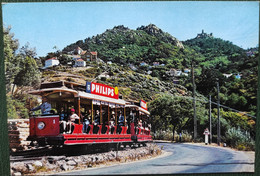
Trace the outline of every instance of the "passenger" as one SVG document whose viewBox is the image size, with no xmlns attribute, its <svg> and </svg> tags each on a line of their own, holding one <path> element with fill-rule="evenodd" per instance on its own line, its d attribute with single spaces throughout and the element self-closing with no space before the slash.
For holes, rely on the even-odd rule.
<svg viewBox="0 0 260 176">
<path fill-rule="evenodd" d="M 45 95 L 42 99 L 42 104 L 41 105 L 30 110 L 31 111 L 35 111 L 41 109 L 41 113 L 44 114 L 50 114 L 51 109 L 51 105 L 48 101 L 47 97 Z"/>
<path fill-rule="evenodd" d="M 139 128 L 143 129 L 143 124 L 141 119 L 140 118 L 138 125 Z"/>
<path fill-rule="evenodd" d="M 124 116 L 123 116 L 121 111 L 120 111 L 118 120 L 119 119 L 118 123 L 119 122 L 118 134 L 119 133 L 120 134 L 122 130 L 122 126 L 124 126 Z"/>
<path fill-rule="evenodd" d="M 136 133 L 139 133 L 139 129 L 138 131 L 139 127 L 141 129 L 143 129 L 143 126 L 141 118 L 138 123 L 138 127 Z"/>
<path fill-rule="evenodd" d="M 102 128 L 101 133 L 104 134 L 106 133 L 107 129 L 108 121 L 106 119 L 102 125 Z"/>
<path fill-rule="evenodd" d="M 132 121 L 133 123 L 133 117 L 134 119 L 133 114 L 131 110 L 130 113 L 127 119 L 127 128 L 128 126 L 127 130 L 127 134 L 130 134 L 130 125 Z"/>
<path fill-rule="evenodd" d="M 151 130 L 151 123 L 148 124 L 148 129 Z"/>
<path fill-rule="evenodd" d="M 61 108 L 60 117 L 60 123 L 59 121 L 60 125 L 60 132 L 64 134 L 65 134 L 66 130 L 67 119 L 68 117 L 67 113 L 65 112 L 63 107 Z"/>
<path fill-rule="evenodd" d="M 109 122 L 110 133 L 113 134 L 115 127 L 115 114 L 113 110 L 112 112 L 112 116 Z"/>
<path fill-rule="evenodd" d="M 149 131 L 147 130 L 149 130 L 148 125 L 149 124 L 145 123 L 145 130 Z"/>
<path fill-rule="evenodd" d="M 70 116 L 67 124 L 69 125 L 69 131 L 67 133 L 71 134 L 72 132 L 72 125 L 74 125 L 76 120 L 79 120 L 79 116 L 75 113 L 75 109 L 71 109 L 71 115 Z"/>
<path fill-rule="evenodd" d="M 96 110 L 96 114 L 94 120 L 94 124 L 93 133 L 96 134 L 98 133 L 98 129 L 99 129 L 97 125 L 99 125 L 100 119 L 100 115 L 99 110 Z"/>
<path fill-rule="evenodd" d="M 94 120 L 94 125 L 99 125 L 100 121 L 100 115 L 99 110 L 96 110 L 96 114 Z"/>
<path fill-rule="evenodd" d="M 87 114 L 83 117 L 83 127 L 82 131 L 83 133 L 87 133 L 88 127 L 90 123 L 89 119 L 91 118 L 91 110 L 89 110 Z"/>
</svg>

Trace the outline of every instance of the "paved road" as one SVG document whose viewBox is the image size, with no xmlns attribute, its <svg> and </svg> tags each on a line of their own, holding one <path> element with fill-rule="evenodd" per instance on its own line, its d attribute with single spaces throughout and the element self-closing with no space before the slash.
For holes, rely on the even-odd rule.
<svg viewBox="0 0 260 176">
<path fill-rule="evenodd" d="M 85 170 L 65 173 L 59 175 L 102 175 L 143 174 L 162 174 L 185 173 L 205 173 L 228 172 L 253 172 L 253 161 L 249 159 L 247 155 L 244 154 L 244 152 L 234 151 L 230 149 L 218 147 L 210 147 L 188 144 L 164 143 L 158 143 L 158 145 L 162 145 L 165 147 L 163 149 L 169 154 L 165 156 L 153 159 L 147 160 L 140 162 L 136 162 L 125 164 L 121 164 L 113 166 L 100 168 L 93 168 Z"/>
</svg>

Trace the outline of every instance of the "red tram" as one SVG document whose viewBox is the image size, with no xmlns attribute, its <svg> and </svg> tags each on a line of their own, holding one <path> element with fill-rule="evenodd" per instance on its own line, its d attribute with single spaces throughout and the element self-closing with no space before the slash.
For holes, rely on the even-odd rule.
<svg viewBox="0 0 260 176">
<path fill-rule="evenodd" d="M 52 108 L 56 112 L 47 114 L 33 115 L 30 118 L 30 136 L 26 139 L 33 142 L 37 141 L 39 145 L 66 145 L 89 144 L 99 144 L 120 143 L 124 144 L 137 143 L 143 143 L 153 141 L 150 132 L 149 113 L 147 109 L 145 101 L 140 101 L 141 107 L 133 103 L 131 103 L 119 98 L 119 93 L 117 87 L 114 88 L 103 84 L 89 82 L 85 85 L 63 81 L 47 83 L 41 84 L 40 90 L 30 91 L 29 94 L 47 97 Z M 89 110 L 91 112 L 90 116 L 91 118 L 86 133 L 83 133 L 82 129 L 83 129 L 82 119 L 80 118 L 77 124 L 73 124 L 73 130 L 71 133 L 61 132 L 60 117 L 60 113 L 62 107 L 68 113 L 71 109 L 75 109 L 76 113 L 79 117 L 83 117 Z M 94 118 L 96 110 L 100 111 L 99 124 L 94 123 Z M 118 121 L 118 115 L 120 114 L 124 116 L 124 120 L 119 126 Z M 110 126 L 109 123 L 114 118 L 114 127 Z"/>
</svg>

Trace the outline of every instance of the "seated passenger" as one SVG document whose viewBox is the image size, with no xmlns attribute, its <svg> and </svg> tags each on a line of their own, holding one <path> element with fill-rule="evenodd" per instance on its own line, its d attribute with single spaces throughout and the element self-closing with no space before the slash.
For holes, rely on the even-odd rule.
<svg viewBox="0 0 260 176">
<path fill-rule="evenodd" d="M 69 129 L 69 130 L 70 131 L 66 132 L 70 134 L 72 131 L 72 125 L 74 125 L 76 120 L 79 120 L 79 116 L 75 113 L 75 109 L 71 109 L 71 114 L 68 120 L 68 124 L 67 122 Z"/>
<path fill-rule="evenodd" d="M 139 120 L 138 125 L 139 128 L 143 129 L 143 127 L 142 120 Z"/>
<path fill-rule="evenodd" d="M 68 117 L 66 112 L 65 112 L 63 107 L 61 108 L 60 117 L 60 123 L 59 121 L 60 125 L 60 132 L 64 134 L 65 134 L 66 130 L 67 119 Z"/>
<path fill-rule="evenodd" d="M 91 110 L 89 110 L 88 114 L 86 114 L 83 118 L 83 127 L 82 131 L 83 133 L 87 133 L 88 127 L 90 123 L 91 115 Z"/>
<path fill-rule="evenodd" d="M 113 134 L 115 127 L 115 117 L 114 112 L 112 112 L 112 116 L 109 122 L 110 133 Z"/>
<path fill-rule="evenodd" d="M 105 122 L 102 124 L 102 128 L 101 133 L 104 134 L 105 134 L 107 130 L 107 127 L 108 123 L 106 119 Z"/>
<path fill-rule="evenodd" d="M 30 110 L 31 111 L 35 111 L 41 109 L 41 113 L 44 114 L 50 114 L 51 109 L 51 105 L 48 101 L 47 97 L 45 95 L 42 99 L 42 104 L 41 105 Z"/>
<path fill-rule="evenodd" d="M 151 123 L 148 124 L 148 129 L 151 130 Z"/>
<path fill-rule="evenodd" d="M 99 110 L 96 110 L 96 116 L 95 114 L 94 124 L 93 133 L 95 134 L 99 133 L 98 132 L 99 127 L 98 127 L 100 119 L 100 115 Z"/>
<path fill-rule="evenodd" d="M 123 116 L 121 111 L 120 110 L 119 117 L 119 122 L 118 120 L 119 124 L 118 133 L 120 134 L 122 130 L 122 126 L 124 126 L 124 116 Z"/>
</svg>

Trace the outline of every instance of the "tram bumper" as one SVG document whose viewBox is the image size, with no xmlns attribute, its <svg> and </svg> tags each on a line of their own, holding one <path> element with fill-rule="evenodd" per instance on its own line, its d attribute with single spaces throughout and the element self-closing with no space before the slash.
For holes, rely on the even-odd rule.
<svg viewBox="0 0 260 176">
<path fill-rule="evenodd" d="M 60 135 L 62 136 L 39 136 L 41 137 L 37 136 L 28 136 L 27 141 L 37 141 L 39 145 L 43 146 L 44 145 L 63 145 L 65 140 L 64 141 L 64 136 Z"/>
</svg>

